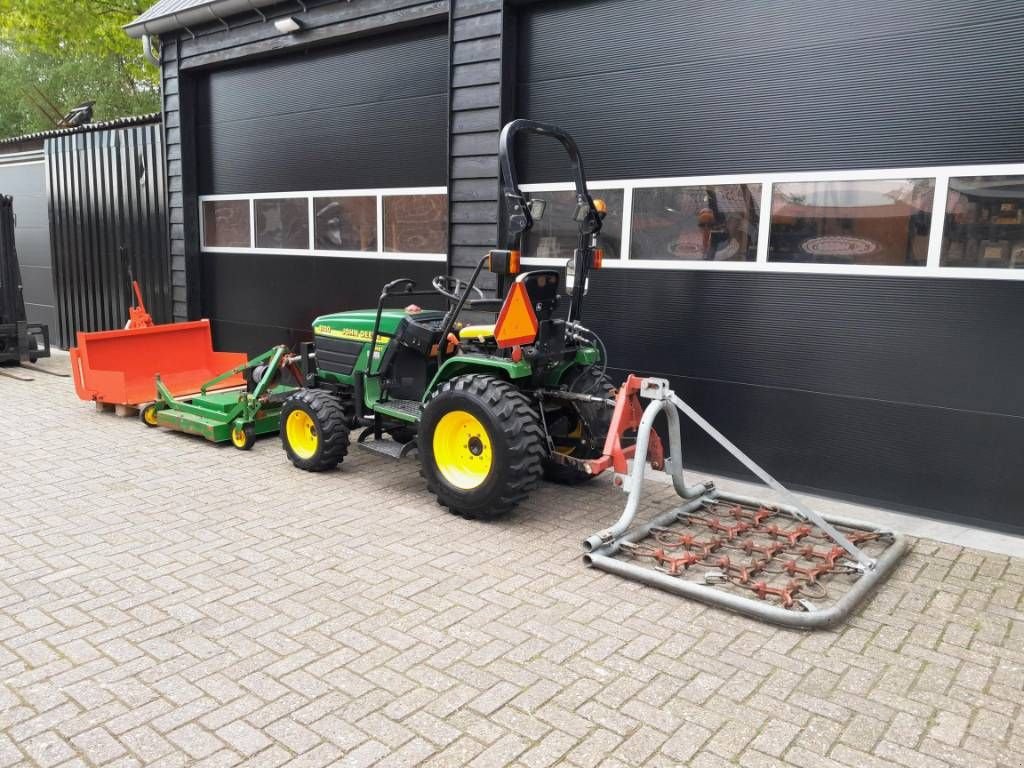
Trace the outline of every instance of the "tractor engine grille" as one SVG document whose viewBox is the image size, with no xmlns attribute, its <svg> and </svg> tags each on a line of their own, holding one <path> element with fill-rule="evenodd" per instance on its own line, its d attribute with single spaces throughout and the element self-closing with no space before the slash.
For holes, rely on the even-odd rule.
<svg viewBox="0 0 1024 768">
<path fill-rule="evenodd" d="M 359 341 L 335 338 L 321 335 L 315 335 L 315 344 L 317 368 L 326 372 L 344 375 L 351 375 L 357 360 L 364 347 L 364 343 Z"/>
</svg>

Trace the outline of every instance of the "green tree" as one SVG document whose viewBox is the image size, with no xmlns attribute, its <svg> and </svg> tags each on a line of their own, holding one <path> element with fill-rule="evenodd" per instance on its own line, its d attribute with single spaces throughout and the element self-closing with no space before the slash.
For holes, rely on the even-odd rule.
<svg viewBox="0 0 1024 768">
<path fill-rule="evenodd" d="M 63 114 L 82 101 L 95 101 L 94 120 L 101 120 L 159 110 L 158 70 L 145 61 L 139 41 L 128 37 L 121 28 L 149 5 L 149 0 L 0 0 L 0 138 L 53 127 L 53 123 L 35 104 L 51 101 Z"/>
</svg>

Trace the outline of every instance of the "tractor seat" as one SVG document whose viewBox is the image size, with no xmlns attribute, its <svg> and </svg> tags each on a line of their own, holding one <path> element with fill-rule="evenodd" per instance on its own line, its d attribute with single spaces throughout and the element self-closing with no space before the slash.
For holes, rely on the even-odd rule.
<svg viewBox="0 0 1024 768">
<path fill-rule="evenodd" d="M 459 332 L 460 339 L 467 340 L 484 341 L 493 337 L 495 329 L 495 324 L 481 324 L 477 325 L 469 325 L 462 328 Z"/>
</svg>

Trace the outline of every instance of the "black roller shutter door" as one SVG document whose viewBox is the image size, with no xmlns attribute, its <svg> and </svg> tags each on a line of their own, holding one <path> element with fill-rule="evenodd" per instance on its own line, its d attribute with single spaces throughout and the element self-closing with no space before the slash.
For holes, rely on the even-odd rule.
<svg viewBox="0 0 1024 768">
<path fill-rule="evenodd" d="M 1023 161 L 1024 157 L 1024 94 L 1001 74 L 1024 66 L 1024 6 L 992 0 L 869 2 L 809 1 L 700 3 L 681 0 L 593 0 L 528 6 L 520 16 L 518 115 L 562 125 L 575 135 L 594 179 Z M 593 277 L 584 317 L 606 340 L 616 379 L 631 371 L 667 376 L 686 397 L 775 474 L 794 486 L 1023 531 L 1015 503 L 1024 492 L 1020 445 L 1024 444 L 1024 400 L 1014 383 L 1024 379 L 1019 307 L 1024 306 L 1024 282 L 871 276 L 665 270 L 604 270 Z M 544 142 L 531 142 L 522 158 L 523 178 L 534 183 L 565 179 L 564 161 Z M 690 434 L 687 461 L 728 474 L 739 468 L 717 447 Z"/>
<path fill-rule="evenodd" d="M 1024 4 L 993 0 L 783 0 L 776 2 L 669 0 L 591 0 L 584 2 L 539 4 L 528 8 L 520 22 L 519 114 L 563 125 L 585 146 L 588 168 L 596 178 L 612 178 L 1021 161 L 1024 157 L 1024 91 L 1012 75 L 1024 68 Z M 525 180 L 546 181 L 558 174 L 557 155 L 545 146 L 524 160 Z"/>
<path fill-rule="evenodd" d="M 342 46 L 308 51 L 211 72 L 200 81 L 197 120 L 199 194 L 225 194 L 303 190 L 425 186 L 445 185 L 446 173 L 447 36 L 445 27 L 436 25 L 400 34 L 377 36 Z"/>
<path fill-rule="evenodd" d="M 198 82 L 197 139 L 199 194 L 240 194 L 313 190 L 443 186 L 446 182 L 447 72 L 448 64 L 447 27 L 442 24 L 374 36 L 342 45 L 291 53 L 207 73 Z M 422 285 L 445 268 L 441 262 L 288 255 L 268 251 L 257 254 L 201 253 L 201 312 L 213 321 L 215 341 L 222 348 L 258 352 L 276 343 L 296 344 L 310 338 L 311 319 L 326 312 L 374 306 L 382 284 L 398 277 L 411 277 Z"/>
</svg>

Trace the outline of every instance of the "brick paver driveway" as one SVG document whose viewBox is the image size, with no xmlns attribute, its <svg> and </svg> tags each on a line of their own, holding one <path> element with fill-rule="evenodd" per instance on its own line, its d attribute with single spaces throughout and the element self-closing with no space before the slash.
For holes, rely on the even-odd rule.
<svg viewBox="0 0 1024 768">
<path fill-rule="evenodd" d="M 776 629 L 582 568 L 578 542 L 616 517 L 624 498 L 604 482 L 585 489 L 543 488 L 511 519 L 486 525 L 451 517 L 425 494 L 414 461 L 396 463 L 355 450 L 339 471 L 316 477 L 290 468 L 276 440 L 264 439 L 249 454 L 102 414 L 73 398 L 69 381 L 40 376 L 30 384 L 0 378 L 0 765 L 385 765 L 666 765 L 983 767 L 1024 765 L 1024 561 L 922 541 L 862 612 L 836 631 L 808 634 Z"/>
</svg>

